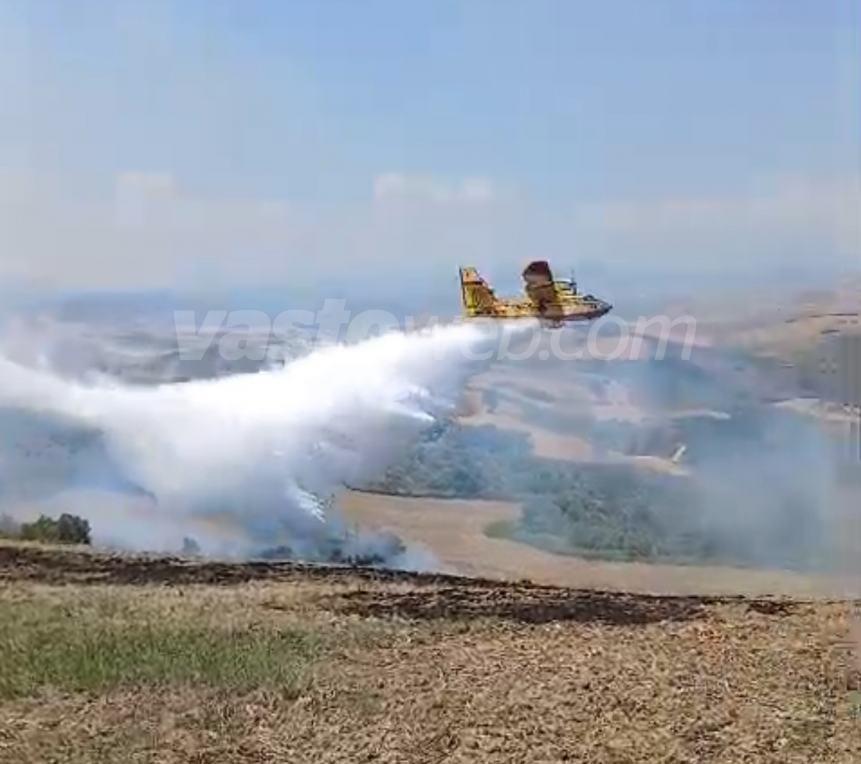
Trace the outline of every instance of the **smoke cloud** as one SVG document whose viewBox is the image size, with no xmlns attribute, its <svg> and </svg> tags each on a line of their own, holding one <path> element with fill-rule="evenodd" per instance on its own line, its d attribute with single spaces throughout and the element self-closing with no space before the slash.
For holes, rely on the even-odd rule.
<svg viewBox="0 0 861 764">
<path fill-rule="evenodd" d="M 180 383 L 134 386 L 103 377 L 90 383 L 0 357 L 0 414 L 4 419 L 7 442 L 23 432 L 39 431 L 46 446 L 38 456 L 39 473 L 33 480 L 43 491 L 53 478 L 54 488 L 121 489 L 129 499 L 107 508 L 91 497 L 96 537 L 132 547 L 175 548 L 184 533 L 193 534 L 207 552 L 244 553 L 259 547 L 285 544 L 298 555 L 313 558 L 323 555 L 322 547 L 344 533 L 344 525 L 326 501 L 341 485 L 359 483 L 403 449 L 419 432 L 452 407 L 470 348 L 484 337 L 477 327 L 445 326 L 414 333 L 393 332 L 354 345 L 321 347 L 279 368 Z M 8 496 L 25 481 L 8 453 L 6 476 L 0 470 L 0 498 Z M 49 445 L 63 454 L 52 460 Z M 351 543 L 368 546 L 367 539 L 355 539 Z"/>
</svg>

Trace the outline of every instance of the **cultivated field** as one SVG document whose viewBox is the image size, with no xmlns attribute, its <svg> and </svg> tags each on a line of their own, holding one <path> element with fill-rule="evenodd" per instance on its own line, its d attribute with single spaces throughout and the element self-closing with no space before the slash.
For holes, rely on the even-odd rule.
<svg viewBox="0 0 861 764">
<path fill-rule="evenodd" d="M 499 523 L 515 523 L 521 510 L 516 503 L 475 500 L 459 500 L 393 496 L 348 490 L 339 497 L 338 504 L 346 517 L 361 528 L 391 531 L 408 543 L 430 549 L 442 568 L 459 574 L 509 580 L 528 579 L 541 584 L 667 594 L 727 594 L 832 597 L 858 596 L 861 591 L 861 578 L 854 576 L 833 577 L 765 569 L 601 561 L 551 553 L 526 544 L 487 534 Z"/>
<path fill-rule="evenodd" d="M 433 761 L 728 762 L 857 762 L 861 756 L 859 672 L 851 651 L 852 602 L 687 597 L 651 597 L 445 577 L 265 563 L 236 565 L 108 556 L 0 545 L 0 762 L 429 762 Z"/>
</svg>

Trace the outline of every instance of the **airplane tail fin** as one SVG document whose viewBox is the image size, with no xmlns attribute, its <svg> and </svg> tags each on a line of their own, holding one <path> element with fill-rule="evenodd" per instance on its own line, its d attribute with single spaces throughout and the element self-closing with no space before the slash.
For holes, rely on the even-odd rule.
<svg viewBox="0 0 861 764">
<path fill-rule="evenodd" d="M 460 267 L 460 277 L 464 315 L 469 317 L 490 314 L 496 302 L 496 298 L 491 288 L 474 267 Z"/>
</svg>

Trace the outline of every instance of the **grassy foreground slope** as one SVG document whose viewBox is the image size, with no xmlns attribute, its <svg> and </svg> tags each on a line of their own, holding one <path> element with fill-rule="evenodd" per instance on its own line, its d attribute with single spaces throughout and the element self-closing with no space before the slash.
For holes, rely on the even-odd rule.
<svg viewBox="0 0 861 764">
<path fill-rule="evenodd" d="M 357 569 L 325 569 L 278 563 L 234 565 L 118 557 L 0 545 L 0 761 L 7 762 L 530 761 L 651 762 L 851 762 L 861 760 L 857 695 L 859 676 L 850 638 L 853 603 L 730 598 L 652 597 Z"/>
</svg>

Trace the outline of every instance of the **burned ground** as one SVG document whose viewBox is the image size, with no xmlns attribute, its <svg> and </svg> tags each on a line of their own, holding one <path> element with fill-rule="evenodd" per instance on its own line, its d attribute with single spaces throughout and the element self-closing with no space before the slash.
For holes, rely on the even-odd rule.
<svg viewBox="0 0 861 764">
<path fill-rule="evenodd" d="M 786 598 L 747 598 L 737 597 L 654 595 L 537 585 L 528 581 L 511 582 L 436 573 L 420 573 L 377 568 L 312 565 L 302 563 L 259 561 L 233 562 L 193 560 L 176 557 L 148 557 L 26 545 L 0 544 L 0 582 L 25 581 L 53 584 L 137 586 L 147 584 L 228 586 L 251 582 L 316 582 L 334 585 L 350 583 L 349 592 L 320 601 L 320 606 L 348 614 L 385 618 L 392 617 L 421 620 L 458 620 L 493 617 L 529 624 L 571 621 L 629 625 L 694 619 L 708 605 L 741 603 L 752 611 L 770 615 L 790 614 L 798 604 Z M 411 587 L 405 590 L 393 589 L 386 584 L 402 584 Z M 362 581 L 368 586 L 355 586 Z"/>
<path fill-rule="evenodd" d="M 857 658 L 851 629 L 858 603 L 775 598 L 645 596 L 433 575 L 267 563 L 236 564 L 91 554 L 83 551 L 3 545 L 0 556 L 0 762 L 302 762 L 558 761 L 601 762 L 852 762 L 861 759 Z"/>
<path fill-rule="evenodd" d="M 484 588 L 462 585 L 434 587 L 432 591 L 380 592 L 365 589 L 342 594 L 336 607 L 344 612 L 363 616 L 404 618 L 422 620 L 468 619 L 493 617 L 525 624 L 540 624 L 569 621 L 627 626 L 668 621 L 682 621 L 697 617 L 704 607 L 703 599 L 690 597 L 652 597 L 603 592 L 581 591 L 528 586 Z"/>
</svg>

